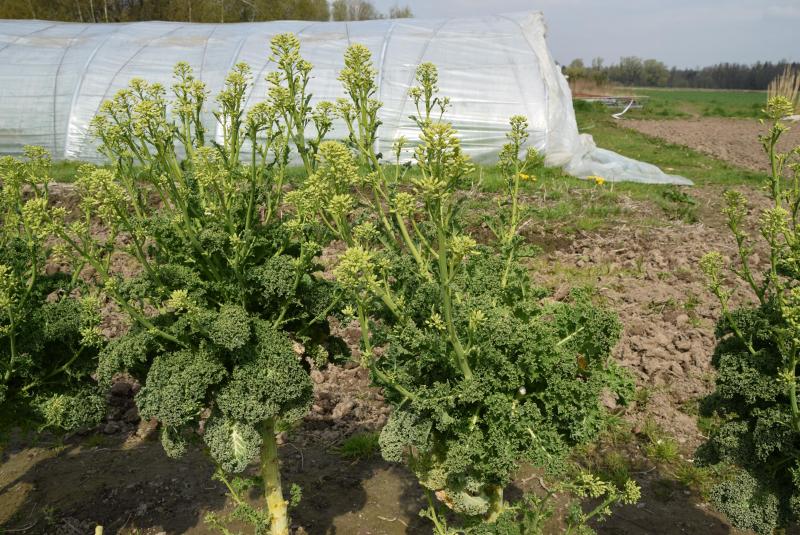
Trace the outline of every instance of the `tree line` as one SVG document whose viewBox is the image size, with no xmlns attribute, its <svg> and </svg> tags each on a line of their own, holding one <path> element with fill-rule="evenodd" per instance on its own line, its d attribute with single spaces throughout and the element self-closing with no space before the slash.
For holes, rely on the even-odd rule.
<svg viewBox="0 0 800 535">
<path fill-rule="evenodd" d="M 328 21 L 368 20 L 384 18 L 408 18 L 413 16 L 409 7 L 394 7 L 387 13 L 381 12 L 368 0 L 260 0 L 3 0 L 0 4 L 0 19 L 40 19 L 79 22 L 123 22 L 153 20 L 200 22 L 244 22 L 278 20 L 305 20 Z"/>
<path fill-rule="evenodd" d="M 563 69 L 571 80 L 591 80 L 600 86 L 610 82 L 628 86 L 753 90 L 766 90 L 769 83 L 784 71 L 787 66 L 800 70 L 800 63 L 792 63 L 784 60 L 777 62 L 757 62 L 753 64 L 723 63 L 697 68 L 670 68 L 659 60 L 630 56 L 621 58 L 617 64 L 605 65 L 602 58 L 595 58 L 588 67 L 580 58 L 573 61 Z"/>
</svg>

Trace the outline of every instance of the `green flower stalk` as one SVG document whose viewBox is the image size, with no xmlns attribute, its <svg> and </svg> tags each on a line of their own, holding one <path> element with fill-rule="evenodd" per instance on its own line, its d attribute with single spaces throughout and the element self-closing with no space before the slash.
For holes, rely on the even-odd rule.
<svg viewBox="0 0 800 535">
<path fill-rule="evenodd" d="M 798 292 L 800 239 L 797 208 L 800 204 L 798 149 L 781 153 L 776 146 L 789 127 L 780 120 L 791 108 L 782 97 L 769 99 L 765 113 L 772 123 L 768 133 L 760 137 L 771 166 L 765 187 L 773 204 L 759 214 L 758 230 L 769 252 L 767 268 L 758 276 L 753 263 L 753 238 L 745 229 L 744 223 L 749 210 L 747 200 L 740 192 L 726 192 L 724 213 L 737 246 L 737 257 L 729 270 L 757 297 L 757 303 L 732 310 L 729 303 L 733 290 L 726 278 L 725 259 L 718 253 L 708 253 L 701 262 L 710 290 L 720 301 L 723 312 L 717 330 L 719 342 L 711 363 L 717 368 L 716 391 L 706 400 L 705 413 L 719 417 L 719 424 L 698 453 L 698 459 L 705 464 L 723 464 L 735 467 L 733 476 L 717 485 L 711 492 L 712 501 L 739 528 L 771 535 L 776 528 L 785 528 L 800 518 L 800 410 L 797 391 L 800 338 L 800 296 Z"/>
<path fill-rule="evenodd" d="M 97 353 L 106 343 L 99 329 L 99 304 L 77 277 L 83 264 L 68 262 L 54 273 L 53 266 L 65 260 L 62 248 L 52 245 L 54 229 L 49 219 L 49 213 L 63 214 L 64 209 L 52 207 L 50 197 L 50 158 L 41 148 L 27 147 L 24 161 L 8 157 L 0 159 L 0 407 L 30 417 L 41 426 L 69 430 L 97 424 L 105 414 L 105 402 L 91 377 L 97 362 Z"/>
<path fill-rule="evenodd" d="M 322 102 L 314 109 L 310 104 L 311 97 L 308 90 L 312 65 L 300 56 L 300 41 L 294 34 L 286 33 L 275 36 L 271 42 L 271 61 L 277 65 L 278 69 L 267 76 L 269 98 L 276 112 L 282 119 L 288 135 L 294 144 L 308 174 L 312 174 L 316 166 L 316 154 L 319 146 L 332 126 L 333 108 L 332 103 Z M 309 138 L 306 132 L 310 124 L 315 126 L 316 134 L 315 138 Z"/>
<path fill-rule="evenodd" d="M 395 143 L 395 173 L 392 178 L 374 150 L 377 112 L 374 101 L 374 72 L 366 48 L 356 45 L 348 50 L 341 79 L 349 99 L 336 104 L 349 130 L 348 144 L 326 143 L 320 147 L 318 168 L 301 190 L 287 198 L 306 226 L 314 221 L 348 246 L 333 273 L 351 303 L 345 311 L 358 322 L 361 330 L 361 364 L 370 370 L 374 383 L 383 387 L 394 411 L 379 438 L 385 459 L 407 464 L 426 491 L 430 506 L 422 512 L 437 534 L 501 532 L 524 523 L 541 526 L 547 505 L 509 504 L 503 492 L 519 462 L 527 460 L 573 485 L 558 490 L 602 499 L 599 508 L 586 515 L 575 513 L 569 525 L 582 530 L 590 518 L 610 514 L 609 505 L 636 500 L 638 488 L 631 484 L 623 490 L 600 482 L 590 488 L 567 460 L 572 447 L 595 437 L 606 421 L 597 399 L 606 387 L 624 398 L 631 388 L 631 380 L 608 359 L 620 328 L 614 315 L 593 305 L 589 293 L 576 291 L 567 303 L 543 302 L 546 292 L 532 285 L 515 252 L 520 220 L 518 205 L 498 233 L 498 247 L 483 247 L 461 229 L 457 193 L 473 169 L 452 126 L 442 120 L 450 101 L 438 95 L 438 76 L 434 65 L 424 63 L 417 71 L 418 86 L 410 92 L 417 110 L 418 142 L 411 148 L 415 177 L 406 181 L 400 163 L 407 141 Z M 514 117 L 504 158 L 510 179 L 509 198 L 513 207 L 518 203 L 519 183 L 514 178 L 540 163 L 533 150 L 520 157 L 527 136 L 525 119 Z"/>
<path fill-rule="evenodd" d="M 270 75 L 268 99 L 246 110 L 246 98 L 253 84 L 248 65 L 236 64 L 217 99 L 218 139 L 210 140 L 199 119 L 208 95 L 186 64 L 176 66 L 172 102 L 161 86 L 137 80 L 107 103 L 92 124 L 111 167 L 81 169 L 77 182 L 82 218 L 70 223 L 53 216 L 51 223 L 76 258 L 90 266 L 98 285 L 130 317 L 131 332 L 113 342 L 101 353 L 97 375 L 103 385 L 118 371 L 128 371 L 144 384 L 135 401 L 142 417 L 160 421 L 162 443 L 169 456 L 182 456 L 191 441 L 202 439 L 202 446 L 217 466 L 216 478 L 226 484 L 236 505 L 231 517 L 248 520 L 258 534 L 289 535 L 289 506 L 280 477 L 276 438 L 278 430 L 303 418 L 313 399 L 307 355 L 325 355 L 329 336 L 325 320 L 339 298 L 333 285 L 318 277 L 314 258 L 322 251 L 303 226 L 283 221 L 284 183 L 291 150 L 296 150 L 311 174 L 331 116 L 330 107 L 309 108 L 306 90 L 311 66 L 299 56 L 299 41 L 289 34 L 274 37 L 271 50 L 279 71 Z M 267 507 L 255 509 L 244 499 L 241 473 L 257 461 Z M 121 257 L 137 267 L 133 276 L 123 280 L 114 268 Z M 307 141 L 304 130 L 313 121 L 320 139 Z M 212 514 L 207 521 L 225 532 L 224 518 Z M 350 207 L 343 197 L 334 210 L 342 214 Z M 293 348 L 299 341 L 309 353 L 298 355 Z M 91 231 L 98 221 L 104 229 L 104 235 Z M 313 212 L 300 212 L 298 218 L 310 217 Z"/>
<path fill-rule="evenodd" d="M 523 241 L 519 233 L 522 224 L 519 197 L 521 181 L 535 181 L 536 177 L 529 174 L 544 166 L 544 158 L 532 147 L 524 148 L 529 136 L 527 119 L 523 116 L 513 116 L 510 120 L 510 130 L 507 134 L 509 142 L 503 146 L 499 156 L 499 167 L 504 177 L 508 196 L 507 206 L 499 205 L 497 219 L 489 224 L 497 240 L 499 248 L 506 258 L 506 265 L 501 283 L 504 288 L 508 283 L 508 277 L 512 265 L 519 255 L 521 245 Z M 524 158 L 520 155 L 525 150 Z"/>
</svg>

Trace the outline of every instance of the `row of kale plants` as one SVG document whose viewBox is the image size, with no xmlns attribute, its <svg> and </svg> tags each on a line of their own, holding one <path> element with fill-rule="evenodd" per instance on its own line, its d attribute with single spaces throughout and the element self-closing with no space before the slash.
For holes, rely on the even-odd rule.
<svg viewBox="0 0 800 535">
<path fill-rule="evenodd" d="M 527 119 L 514 116 L 498 163 L 507 184 L 488 223 L 493 237 L 479 244 L 465 228 L 460 190 L 468 186 L 473 168 L 446 116 L 450 102 L 439 94 L 436 67 L 422 64 L 410 93 L 418 132 L 413 146 L 398 138 L 389 161 L 376 151 L 381 103 L 376 100 L 376 72 L 365 46 L 349 46 L 339 78 L 347 98 L 311 106 L 312 66 L 301 57 L 298 38 L 286 33 L 271 40 L 272 71 L 265 101 L 244 109 L 253 81 L 247 64 L 236 65 L 214 103 L 186 63 L 176 66 L 171 99 L 163 86 L 136 80 L 103 105 L 92 126 L 109 166 L 83 166 L 76 181 L 80 202 L 75 214 L 53 205 L 48 180 L 49 156 L 30 148 L 25 159 L 1 159 L 0 264 L 0 403 L 36 417 L 42 426 L 69 430 L 99 422 L 106 412 L 103 393 L 121 371 L 143 383 L 135 401 L 142 417 L 158 419 L 164 452 L 176 458 L 194 446 L 205 450 L 236 506 L 230 515 L 207 514 L 206 522 L 227 534 L 230 520 L 246 521 L 256 533 L 289 534 L 291 508 L 302 497 L 299 487 L 282 487 L 276 434 L 301 422 L 313 400 L 309 371 L 335 358 L 343 345 L 330 334 L 330 317 L 360 325 L 360 348 L 349 356 L 369 370 L 373 384 L 382 388 L 393 411 L 379 438 L 384 458 L 407 465 L 425 491 L 428 505 L 422 512 L 435 534 L 590 532 L 587 522 L 609 516 L 612 504 L 636 502 L 640 491 L 632 480 L 620 488 L 589 473 L 574 462 L 574 447 L 594 441 L 608 420 L 599 398 L 610 391 L 622 403 L 632 395 L 632 379 L 609 358 L 621 330 L 617 317 L 580 288 L 559 302 L 531 281 L 524 259 L 529 253 L 522 237 L 521 181 L 542 165 L 542 157 L 528 146 Z M 793 272 L 784 273 L 792 247 L 773 261 L 775 272 L 759 295 L 762 307 L 753 313 L 725 313 L 723 321 L 744 347 L 730 359 L 748 363 L 767 352 L 775 366 L 763 371 L 773 394 L 757 402 L 790 411 L 792 429 L 778 436 L 785 444 L 773 478 L 781 490 L 774 525 L 787 525 L 797 500 L 797 406 L 793 383 L 797 358 L 783 359 L 784 340 L 770 337 L 773 313 L 790 329 Z M 533 464 L 542 475 L 542 489 L 511 502 L 504 493 L 521 463 Z M 100 330 L 103 301 L 109 300 L 130 320 L 127 334 L 107 341 Z M 756 448 L 760 413 L 735 410 L 725 420 L 739 423 Z M 334 241 L 344 245 L 330 276 L 321 276 L 320 253 Z M 727 462 L 730 432 L 710 439 L 718 461 Z M 220 135 L 206 133 L 201 117 L 212 104 Z M 263 504 L 255 506 L 244 497 L 254 484 L 263 490 Z M 795 181 L 791 203 L 785 217 L 796 218 L 800 189 Z M 752 491 L 749 514 L 768 514 Z M 337 140 L 329 140 L 336 119 L 347 127 Z M 121 277 L 119 263 L 135 264 L 135 276 Z M 302 162 L 302 180 L 293 179 L 295 162 Z M 744 467 L 759 456 L 733 459 Z M 777 449 L 758 449 L 773 460 Z"/>
</svg>

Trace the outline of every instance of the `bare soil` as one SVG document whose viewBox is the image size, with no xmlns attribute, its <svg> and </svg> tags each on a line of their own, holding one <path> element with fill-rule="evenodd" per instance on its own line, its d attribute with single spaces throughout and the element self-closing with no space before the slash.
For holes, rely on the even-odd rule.
<svg viewBox="0 0 800 535">
<path fill-rule="evenodd" d="M 739 166 L 756 171 L 767 171 L 770 163 L 764 157 L 764 152 L 757 136 L 766 133 L 768 127 L 755 119 L 721 118 L 709 117 L 704 118 L 656 120 L 624 120 L 619 124 L 648 135 L 662 139 L 671 143 L 687 146 L 698 151 Z M 800 128 L 795 127 L 784 135 L 779 147 L 784 151 L 800 145 Z"/>
<path fill-rule="evenodd" d="M 701 255 L 713 249 L 731 257 L 735 246 L 720 217 L 722 187 L 701 187 L 689 191 L 698 201 L 700 222 L 692 224 L 674 221 L 655 228 L 642 225 L 658 208 L 647 202 L 623 198 L 629 217 L 613 228 L 571 235 L 554 233 L 551 229 L 532 230 L 527 238 L 544 246 L 546 253 L 531 265 L 536 280 L 555 289 L 555 299 L 564 299 L 570 286 L 590 283 L 619 314 L 625 329 L 614 356 L 650 395 L 629 407 L 613 407 L 639 433 L 644 422 L 652 420 L 680 442 L 682 455 L 689 459 L 702 437 L 695 423 L 696 402 L 714 386 L 710 358 L 714 347 L 713 328 L 719 312 L 715 299 L 707 293 L 698 264 Z M 109 394 L 110 415 L 99 428 L 65 438 L 17 433 L 6 442 L 0 467 L 0 533 L 51 534 L 87 534 L 101 523 L 111 535 L 212 534 L 202 520 L 206 512 L 231 510 L 222 485 L 210 479 L 212 467 L 197 448 L 178 461 L 167 459 L 156 438 L 154 422 L 140 422 L 129 400 L 139 386 L 122 376 Z M 351 363 L 311 372 L 315 387 L 315 406 L 300 427 L 286 435 L 280 451 L 284 481 L 301 485 L 304 497 L 292 520 L 308 534 L 429 534 L 429 526 L 416 514 L 423 505 L 422 490 L 403 468 L 386 463 L 378 456 L 346 463 L 335 452 L 336 445 L 352 434 L 380 429 L 389 412 L 378 389 L 370 388 L 367 372 Z M 608 522 L 596 527 L 600 533 L 619 535 L 702 533 L 709 535 L 736 533 L 694 491 L 683 486 L 669 473 L 647 461 L 633 440 L 626 455 L 638 458 L 634 475 L 643 488 L 643 498 L 638 505 L 619 508 Z M 339 326 L 340 334 L 353 345 L 359 332 L 354 326 Z M 527 490 L 536 479 L 522 469 L 517 486 Z M 746 194 L 757 200 L 749 225 L 764 198 L 754 187 Z M 734 297 L 741 302 L 752 298 L 743 292 Z"/>
</svg>

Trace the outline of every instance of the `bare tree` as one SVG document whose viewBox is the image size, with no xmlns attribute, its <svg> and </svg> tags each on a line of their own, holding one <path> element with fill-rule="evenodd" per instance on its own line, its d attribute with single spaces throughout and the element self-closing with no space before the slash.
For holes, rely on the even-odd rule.
<svg viewBox="0 0 800 535">
<path fill-rule="evenodd" d="M 395 6 L 390 9 L 389 14 L 389 18 L 393 19 L 408 18 L 413 18 L 413 14 L 409 6 L 401 7 Z"/>
<path fill-rule="evenodd" d="M 387 17 L 378 10 L 370 0 L 334 0 L 332 4 L 331 11 L 332 19 L 336 21 L 353 21 L 381 19 Z M 410 7 L 395 6 L 390 9 L 388 16 L 390 18 L 408 18 L 413 17 Z"/>
</svg>

